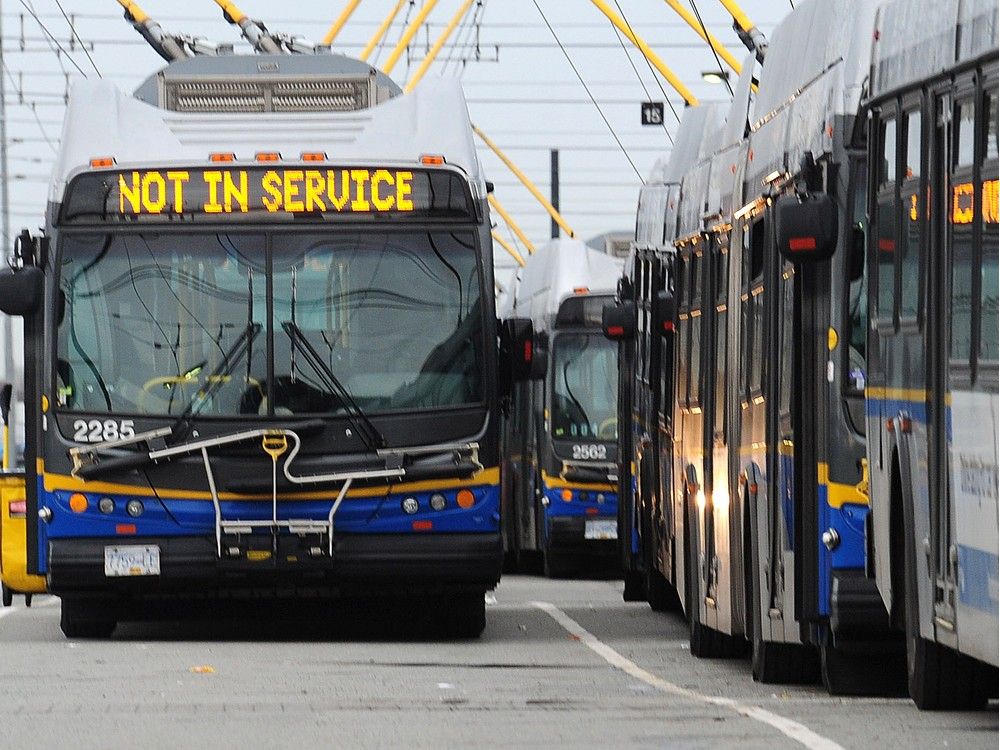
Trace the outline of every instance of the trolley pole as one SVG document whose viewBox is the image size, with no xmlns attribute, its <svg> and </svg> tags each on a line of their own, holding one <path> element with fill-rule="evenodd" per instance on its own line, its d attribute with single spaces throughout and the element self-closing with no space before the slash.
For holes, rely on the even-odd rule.
<svg viewBox="0 0 1000 750">
<path fill-rule="evenodd" d="M 559 210 L 559 149 L 550 149 L 551 176 L 550 180 L 551 196 L 551 203 L 556 210 Z M 551 238 L 556 239 L 559 237 L 559 233 L 560 227 L 553 217 L 550 219 L 551 231 Z"/>
<path fill-rule="evenodd" d="M 5 261 L 10 251 L 10 213 L 9 190 L 9 174 L 7 148 L 7 125 L 5 95 L 6 93 L 5 78 L 3 74 L 4 66 L 3 47 L 0 43 L 0 200 L 2 204 L 0 211 L 0 233 L 2 233 L 2 250 L 0 258 Z M 0 343 L 3 347 L 3 370 L 0 374 L 0 380 L 10 380 L 15 374 L 13 331 L 11 320 L 7 315 L 0 318 Z M 0 38 L 2 38 L 2 2 L 0 2 Z"/>
</svg>

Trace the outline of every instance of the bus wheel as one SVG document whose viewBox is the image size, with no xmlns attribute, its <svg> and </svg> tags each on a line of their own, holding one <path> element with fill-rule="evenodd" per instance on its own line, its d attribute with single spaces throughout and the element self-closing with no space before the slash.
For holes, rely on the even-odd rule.
<svg viewBox="0 0 1000 750">
<path fill-rule="evenodd" d="M 2 607 L 8 607 L 12 606 L 13 600 L 13 592 L 0 581 L 0 598 L 2 598 Z"/>
<path fill-rule="evenodd" d="M 836 646 L 831 631 L 827 627 L 822 634 L 819 649 L 821 673 L 823 685 L 831 695 L 844 696 L 899 696 L 902 692 L 902 662 L 895 643 L 868 644 L 855 653 Z"/>
<path fill-rule="evenodd" d="M 456 594 L 448 599 L 446 605 L 442 607 L 438 615 L 438 620 L 441 624 L 443 633 L 446 637 L 462 639 L 472 639 L 480 637 L 485 627 L 485 592 Z"/>
<path fill-rule="evenodd" d="M 905 599 L 905 615 L 907 682 L 909 695 L 920 710 L 983 710 L 990 696 L 986 685 L 996 685 L 996 673 L 987 666 L 944 646 L 921 637 L 919 626 L 919 610 L 912 534 L 906 534 Z M 992 683 L 988 674 L 993 671 Z"/>
<path fill-rule="evenodd" d="M 660 612 L 668 612 L 681 611 L 682 607 L 676 590 L 658 570 L 651 569 L 646 579 L 646 599 L 653 611 Z"/>
<path fill-rule="evenodd" d="M 102 610 L 102 604 L 98 603 L 82 602 L 62 599 L 60 625 L 62 631 L 67 638 L 102 639 L 110 637 L 116 627 L 117 623 L 115 619 L 109 617 L 107 612 Z"/>
<path fill-rule="evenodd" d="M 632 571 L 626 570 L 624 573 L 624 582 L 623 601 L 629 602 L 646 600 L 646 575 L 640 571 Z"/>
<path fill-rule="evenodd" d="M 566 578 L 570 576 L 572 572 L 572 566 L 568 563 L 565 555 L 561 555 L 550 550 L 545 550 L 543 554 L 543 571 L 545 576 L 549 578 Z"/>
</svg>

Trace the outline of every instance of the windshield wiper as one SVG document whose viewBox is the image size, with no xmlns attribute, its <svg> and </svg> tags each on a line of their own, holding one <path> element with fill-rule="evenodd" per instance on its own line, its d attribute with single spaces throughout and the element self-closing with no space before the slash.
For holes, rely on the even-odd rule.
<svg viewBox="0 0 1000 750">
<path fill-rule="evenodd" d="M 282 327 L 289 337 L 293 347 L 298 346 L 306 360 L 318 374 L 327 380 L 326 386 L 340 397 L 349 418 L 365 445 L 373 452 L 388 445 L 385 438 L 359 406 L 350 393 L 323 360 L 321 356 L 308 340 L 297 324 L 291 321 L 284 321 Z"/>
<path fill-rule="evenodd" d="M 196 414 L 232 373 L 236 366 L 249 351 L 255 339 L 262 329 L 261 323 L 249 323 L 241 334 L 225 352 L 217 365 L 207 377 L 207 388 L 194 394 L 172 427 L 173 438 L 178 439 L 186 434 L 188 426 L 184 426 L 188 419 Z"/>
</svg>

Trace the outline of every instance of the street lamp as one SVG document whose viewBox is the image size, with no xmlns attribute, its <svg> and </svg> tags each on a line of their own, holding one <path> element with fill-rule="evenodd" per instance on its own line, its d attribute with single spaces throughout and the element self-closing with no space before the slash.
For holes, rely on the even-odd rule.
<svg viewBox="0 0 1000 750">
<path fill-rule="evenodd" d="M 711 70 L 707 71 L 704 71 L 700 74 L 705 82 L 713 84 L 718 84 L 729 80 L 729 75 L 728 71 L 720 70 Z"/>
</svg>

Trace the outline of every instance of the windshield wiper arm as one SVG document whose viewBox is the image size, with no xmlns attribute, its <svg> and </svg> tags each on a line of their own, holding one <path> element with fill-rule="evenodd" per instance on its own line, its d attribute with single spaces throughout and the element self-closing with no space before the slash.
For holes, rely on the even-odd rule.
<svg viewBox="0 0 1000 750">
<path fill-rule="evenodd" d="M 186 433 L 186 429 L 180 430 L 181 426 L 192 416 L 196 414 L 227 378 L 250 349 L 254 340 L 263 328 L 260 323 L 249 323 L 241 334 L 225 352 L 217 365 L 207 377 L 207 388 L 194 394 L 174 424 L 172 429 L 175 438 Z"/>
<path fill-rule="evenodd" d="M 282 327 L 289 337 L 293 347 L 298 346 L 309 364 L 313 367 L 315 371 L 327 380 L 327 386 L 340 397 L 350 420 L 364 443 L 372 452 L 385 447 L 387 443 L 384 436 L 377 428 L 359 406 L 350 393 L 328 366 L 298 326 L 293 321 L 284 321 Z"/>
</svg>

